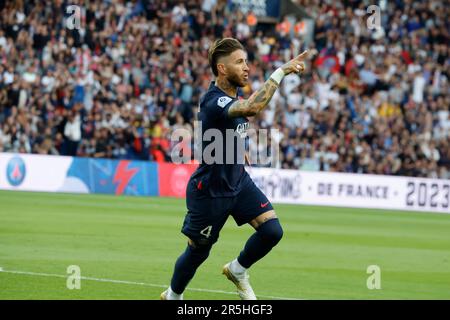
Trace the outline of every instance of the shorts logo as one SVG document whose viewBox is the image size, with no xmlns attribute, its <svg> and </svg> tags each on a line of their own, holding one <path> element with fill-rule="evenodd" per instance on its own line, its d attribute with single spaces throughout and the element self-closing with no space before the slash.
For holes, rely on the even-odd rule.
<svg viewBox="0 0 450 320">
<path fill-rule="evenodd" d="M 217 102 L 218 106 L 221 106 L 219 107 L 224 108 L 232 99 L 232 98 L 224 96 L 219 98 L 218 98 Z"/>
<path fill-rule="evenodd" d="M 8 162 L 7 167 L 7 171 L 6 173 L 8 182 L 13 186 L 18 186 L 22 183 L 25 178 L 26 174 L 26 169 L 24 161 L 20 157 L 16 156 L 17 157 L 14 157 Z"/>
<path fill-rule="evenodd" d="M 266 207 L 269 203 L 269 201 L 263 204 L 263 203 L 260 204 L 261 208 L 262 208 Z"/>
</svg>

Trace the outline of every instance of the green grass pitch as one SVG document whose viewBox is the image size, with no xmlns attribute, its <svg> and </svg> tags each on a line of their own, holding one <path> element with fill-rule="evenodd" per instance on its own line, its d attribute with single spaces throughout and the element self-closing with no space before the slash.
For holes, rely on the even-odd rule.
<svg viewBox="0 0 450 320">
<path fill-rule="evenodd" d="M 185 248 L 186 240 L 180 231 L 185 212 L 185 203 L 182 199 L 34 193 L 0 191 L 0 269 L 0 299 L 157 299 L 170 280 L 175 260 Z M 445 214 L 287 205 L 276 204 L 275 209 L 284 228 L 284 238 L 271 253 L 251 268 L 251 282 L 259 299 L 289 298 L 294 299 L 450 299 L 450 215 Z M 222 265 L 235 258 L 253 231 L 249 225 L 237 227 L 231 217 L 224 228 L 207 261 L 200 267 L 185 293 L 185 299 L 238 299 L 233 286 L 221 273 Z M 69 265 L 78 265 L 81 270 L 81 289 L 69 290 L 66 285 Z M 369 265 L 378 265 L 381 271 L 381 289 L 368 290 L 367 285 Z"/>
</svg>

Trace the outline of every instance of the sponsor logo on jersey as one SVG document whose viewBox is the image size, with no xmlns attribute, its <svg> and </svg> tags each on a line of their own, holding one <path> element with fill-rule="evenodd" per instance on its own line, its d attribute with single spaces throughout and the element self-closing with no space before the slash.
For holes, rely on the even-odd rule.
<svg viewBox="0 0 450 320">
<path fill-rule="evenodd" d="M 241 123 L 237 125 L 236 130 L 237 133 L 239 134 L 241 138 L 245 138 L 247 135 L 247 131 L 249 128 L 249 122 L 244 122 L 246 123 Z"/>
</svg>

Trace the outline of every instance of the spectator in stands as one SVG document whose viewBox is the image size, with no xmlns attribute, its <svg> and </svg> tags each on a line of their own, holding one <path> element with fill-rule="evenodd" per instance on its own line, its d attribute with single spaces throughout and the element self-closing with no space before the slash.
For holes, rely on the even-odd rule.
<svg viewBox="0 0 450 320">
<path fill-rule="evenodd" d="M 244 94 L 252 91 L 283 61 L 304 49 L 302 38 L 307 34 L 308 24 L 291 16 L 282 17 L 277 25 L 267 28 L 258 24 L 259 18 L 253 13 L 231 12 L 224 0 L 180 1 L 120 1 L 94 0 L 81 10 L 80 30 L 69 30 L 66 25 L 68 2 L 16 1 L 9 0 L 0 3 L 0 96 L 0 151 L 162 161 L 170 161 L 170 133 L 177 128 L 192 130 L 199 99 L 212 79 L 205 52 L 213 39 L 228 36 L 238 37 L 249 49 L 249 64 L 252 88 L 244 88 Z M 449 8 L 439 1 L 388 2 L 382 12 L 381 26 L 375 30 L 368 29 L 366 9 L 362 1 L 295 0 L 315 20 L 314 32 L 309 49 L 318 53 L 312 62 L 312 73 L 301 78 L 294 76 L 283 81 L 283 86 L 263 115 L 254 120 L 254 128 L 279 128 L 280 167 L 300 170 L 309 158 L 321 170 L 450 178 L 450 159 L 449 20 Z M 296 27 L 303 26 L 300 35 Z"/>
</svg>

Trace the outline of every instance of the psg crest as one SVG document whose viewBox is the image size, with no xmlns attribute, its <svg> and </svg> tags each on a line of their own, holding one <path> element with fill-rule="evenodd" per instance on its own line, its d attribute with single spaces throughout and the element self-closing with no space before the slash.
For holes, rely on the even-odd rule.
<svg viewBox="0 0 450 320">
<path fill-rule="evenodd" d="M 6 175 L 7 175 L 8 182 L 13 186 L 19 186 L 23 181 L 25 177 L 26 173 L 26 169 L 25 164 L 21 157 L 15 156 L 8 162 Z"/>
</svg>

